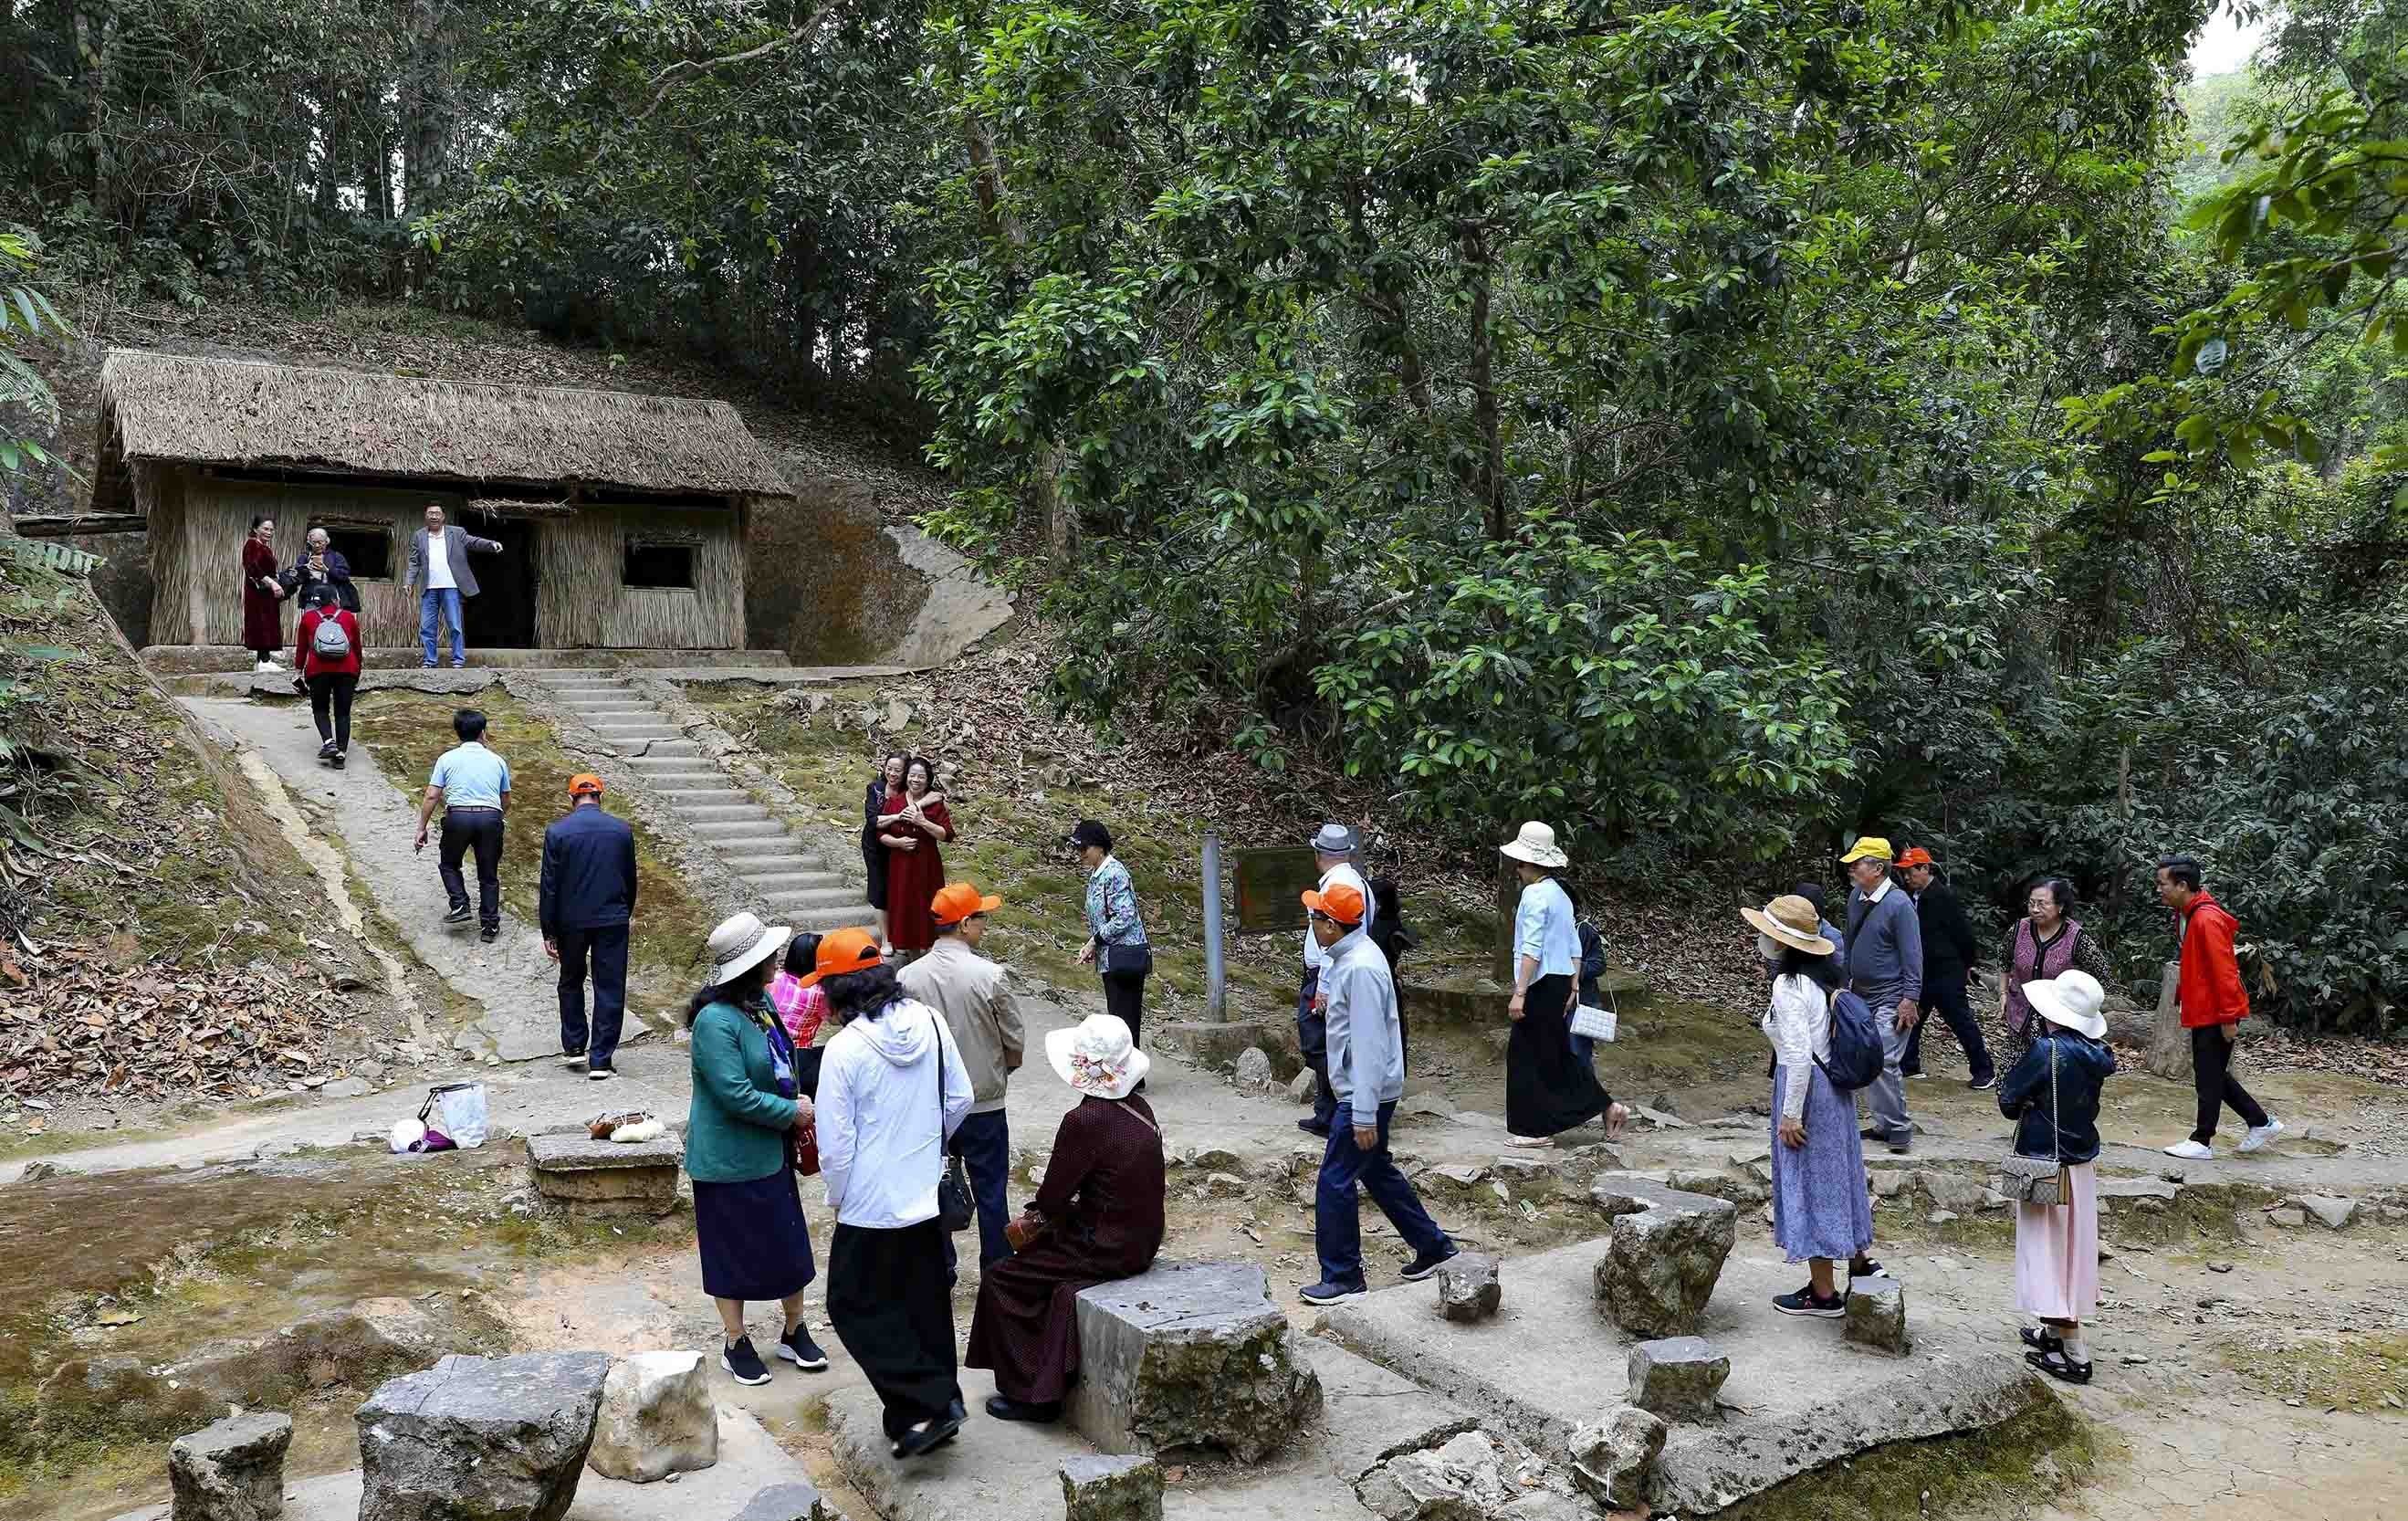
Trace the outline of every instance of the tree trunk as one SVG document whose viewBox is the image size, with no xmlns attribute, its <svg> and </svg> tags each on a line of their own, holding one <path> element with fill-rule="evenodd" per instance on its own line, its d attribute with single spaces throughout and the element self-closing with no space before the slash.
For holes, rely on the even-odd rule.
<svg viewBox="0 0 2408 1521">
<path fill-rule="evenodd" d="M 1475 423 L 1482 452 L 1477 484 L 1490 538 L 1501 541 L 1508 537 L 1505 471 L 1498 402 L 1494 380 L 1494 330 L 1490 313 L 1492 273 L 1485 239 L 1478 228 L 1466 228 L 1462 240 L 1463 253 L 1471 280 L 1470 379 L 1474 395 Z"/>
<path fill-rule="evenodd" d="M 403 95 L 403 144 L 407 175 L 404 188 L 407 214 L 415 221 L 439 208 L 452 114 L 451 39 L 442 0 L 411 0 L 408 21 L 409 47 L 408 84 Z"/>
<path fill-rule="evenodd" d="M 2189 1032 L 2182 1025 L 2176 998 L 2180 963 L 2172 961 L 2162 964 L 2160 993 L 2143 1065 L 2154 1075 L 2170 1082 L 2188 1083 L 2192 1076 Z"/>
</svg>

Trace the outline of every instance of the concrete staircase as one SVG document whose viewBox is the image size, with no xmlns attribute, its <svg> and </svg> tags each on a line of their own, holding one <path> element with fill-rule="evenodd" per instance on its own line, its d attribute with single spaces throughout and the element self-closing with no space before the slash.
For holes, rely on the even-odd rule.
<svg viewBox="0 0 2408 1521">
<path fill-rule="evenodd" d="M 668 808 L 684 834 L 712 850 L 774 921 L 818 932 L 873 923 L 858 884 L 829 868 L 824 857 L 807 847 L 638 691 L 607 671 L 565 671 L 543 681 L 552 696 L 621 753 L 623 765 Z"/>
</svg>

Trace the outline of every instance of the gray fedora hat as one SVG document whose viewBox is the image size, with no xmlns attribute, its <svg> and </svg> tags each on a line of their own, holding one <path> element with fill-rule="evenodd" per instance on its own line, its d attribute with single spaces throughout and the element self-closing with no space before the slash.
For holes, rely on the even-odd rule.
<svg viewBox="0 0 2408 1521">
<path fill-rule="evenodd" d="M 1333 822 L 1324 824 L 1312 840 L 1312 848 L 1319 854 L 1342 855 L 1353 854 L 1360 847 L 1359 837 L 1352 827 Z"/>
</svg>

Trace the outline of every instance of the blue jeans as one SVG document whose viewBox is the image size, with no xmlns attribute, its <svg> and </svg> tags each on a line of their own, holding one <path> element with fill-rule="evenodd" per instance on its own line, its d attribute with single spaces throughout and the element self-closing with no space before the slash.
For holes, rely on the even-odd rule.
<svg viewBox="0 0 2408 1521">
<path fill-rule="evenodd" d="M 1396 1102 L 1384 1102 L 1378 1107 L 1377 1146 L 1368 1154 L 1356 1146 L 1350 1103 L 1338 1101 L 1316 1186 L 1315 1241 L 1323 1283 L 1356 1290 L 1364 1286 L 1359 1231 L 1358 1182 L 1416 1255 L 1425 1257 L 1443 1254 L 1452 1244 L 1449 1237 L 1434 1223 L 1388 1151 L 1388 1131 Z"/>
<path fill-rule="evenodd" d="M 965 1114 L 953 1136 L 951 1150 L 963 1157 L 977 1212 L 982 1271 L 1011 1254 L 1005 1231 L 1009 1217 L 1006 1189 L 1011 1161 L 1006 1113 L 999 1110 L 992 1112 Z"/>
<path fill-rule="evenodd" d="M 457 588 L 429 589 L 422 590 L 419 630 L 423 667 L 432 668 L 437 663 L 438 614 L 449 634 L 454 667 L 465 666 L 465 649 L 463 643 L 461 595 Z"/>
</svg>

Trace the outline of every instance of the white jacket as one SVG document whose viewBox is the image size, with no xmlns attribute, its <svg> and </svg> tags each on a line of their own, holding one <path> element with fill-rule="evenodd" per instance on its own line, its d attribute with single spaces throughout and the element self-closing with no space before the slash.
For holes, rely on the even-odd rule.
<svg viewBox="0 0 2408 1521">
<path fill-rule="evenodd" d="M 972 1104 L 971 1082 L 949 1030 L 929 1006 L 906 997 L 875 1019 L 856 1017 L 828 1042 L 817 1093 L 815 1128 L 828 1206 L 839 1224 L 870 1228 L 900 1228 L 936 1217 L 938 1186 L 945 1168 L 945 1145 Z M 939 1083 L 939 1052 L 943 1069 L 941 1095 Z"/>
</svg>

